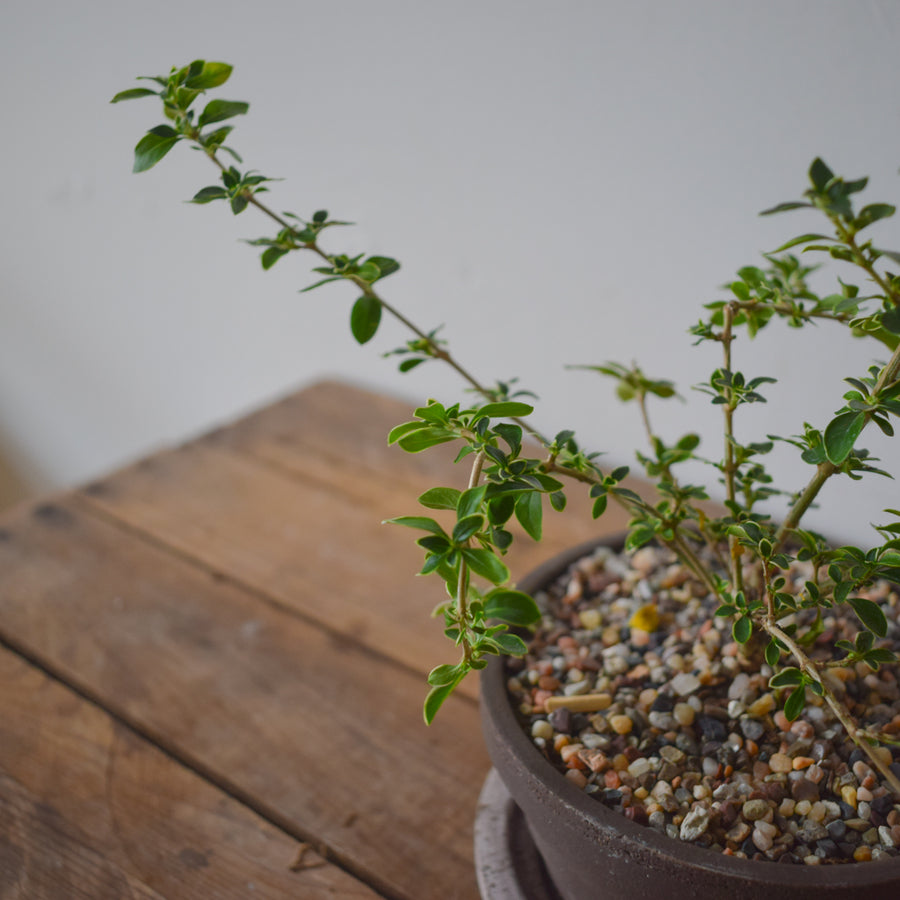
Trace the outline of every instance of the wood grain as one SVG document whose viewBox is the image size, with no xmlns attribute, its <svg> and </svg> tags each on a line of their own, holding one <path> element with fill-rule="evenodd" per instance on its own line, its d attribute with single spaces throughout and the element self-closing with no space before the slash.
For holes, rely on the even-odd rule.
<svg viewBox="0 0 900 900">
<path fill-rule="evenodd" d="M 5 573 L 0 606 L 0 630 L 8 644 L 40 660 L 47 668 L 297 838 L 323 843 L 341 866 L 389 896 L 424 900 L 476 896 L 471 855 L 471 826 L 478 790 L 489 765 L 478 739 L 477 709 L 462 700 L 448 703 L 437 724 L 428 730 L 421 722 L 422 681 L 396 665 L 260 601 L 258 597 L 63 502 L 43 506 L 5 521 L 5 539 L 0 540 L 0 570 Z"/>
<path fill-rule="evenodd" d="M 303 868 L 291 869 L 300 852 L 300 844 L 97 708 L 9 651 L 0 649 L 0 717 L 3 739 L 0 743 L 0 896 L 6 900 L 41 900 L 53 898 L 183 900 L 199 898 L 280 898 L 295 896 L 319 900 L 336 897 L 373 900 L 379 895 L 312 852 L 305 852 Z"/>
<path fill-rule="evenodd" d="M 420 535 L 407 529 L 380 524 L 385 517 L 422 512 L 415 497 L 436 483 L 464 486 L 468 474 L 451 466 L 452 453 L 437 454 L 423 467 L 424 454 L 405 454 L 383 440 L 391 425 L 408 415 L 403 404 L 347 387 L 327 383 L 292 397 L 208 438 L 156 456 L 90 486 L 82 496 L 92 506 L 190 558 L 264 592 L 272 600 L 395 659 L 424 676 L 434 665 L 456 660 L 438 622 L 429 617 L 430 610 L 446 597 L 438 578 L 416 579 L 423 557 L 413 541 Z M 615 508 L 599 523 L 592 521 L 585 490 L 575 491 L 566 516 L 546 508 L 544 541 L 537 546 L 521 533 L 506 559 L 512 571 L 520 576 L 568 547 L 625 527 L 625 513 Z M 475 698 L 475 680 L 464 683 L 460 691 Z"/>
</svg>

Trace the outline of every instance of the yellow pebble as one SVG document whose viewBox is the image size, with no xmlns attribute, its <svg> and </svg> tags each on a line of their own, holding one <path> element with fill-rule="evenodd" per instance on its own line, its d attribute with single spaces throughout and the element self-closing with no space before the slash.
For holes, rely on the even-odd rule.
<svg viewBox="0 0 900 900">
<path fill-rule="evenodd" d="M 647 632 L 652 632 L 658 629 L 660 622 L 659 614 L 656 605 L 652 602 L 639 608 L 632 616 L 629 622 L 630 627 L 638 629 Z"/>
<path fill-rule="evenodd" d="M 628 715 L 615 715 L 610 717 L 609 724 L 616 733 L 622 735 L 630 733 L 633 727 L 633 721 Z"/>
<path fill-rule="evenodd" d="M 563 707 L 567 708 L 572 712 L 593 712 L 608 708 L 612 702 L 612 696 L 606 693 L 586 694 L 570 696 L 551 696 L 545 702 L 545 709 L 549 713 Z"/>
<path fill-rule="evenodd" d="M 846 785 L 841 788 L 841 796 L 843 801 L 855 809 L 857 806 L 857 788 L 851 785 Z"/>
</svg>

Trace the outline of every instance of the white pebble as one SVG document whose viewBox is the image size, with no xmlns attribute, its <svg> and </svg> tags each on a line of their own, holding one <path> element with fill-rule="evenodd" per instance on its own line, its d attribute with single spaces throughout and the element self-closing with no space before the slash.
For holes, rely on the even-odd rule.
<svg viewBox="0 0 900 900">
<path fill-rule="evenodd" d="M 681 824 L 679 836 L 682 841 L 694 841 L 706 832 L 710 819 L 710 814 L 709 810 L 702 806 L 696 806 L 687 813 Z"/>
<path fill-rule="evenodd" d="M 532 737 L 540 737 L 545 739 L 549 739 L 553 737 L 554 733 L 553 727 L 547 719 L 538 719 L 533 724 L 531 730 Z"/>
<path fill-rule="evenodd" d="M 676 694 L 683 697 L 692 693 L 698 689 L 701 684 L 698 678 L 690 672 L 682 672 L 675 676 L 670 683 L 672 688 Z"/>
<path fill-rule="evenodd" d="M 628 767 L 628 773 L 634 777 L 639 777 L 647 773 L 651 770 L 651 765 L 649 760 L 640 756 L 632 762 Z"/>
</svg>

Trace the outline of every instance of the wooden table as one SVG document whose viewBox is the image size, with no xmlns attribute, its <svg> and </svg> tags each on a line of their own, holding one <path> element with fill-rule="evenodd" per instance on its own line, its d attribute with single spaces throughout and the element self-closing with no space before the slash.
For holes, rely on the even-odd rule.
<svg viewBox="0 0 900 900">
<path fill-rule="evenodd" d="M 447 900 L 477 897 L 470 842 L 477 797 L 489 763 L 480 741 L 475 680 L 446 704 L 433 727 L 421 723 L 426 671 L 454 657 L 430 611 L 443 595 L 438 580 L 412 577 L 421 563 L 413 531 L 379 525 L 385 517 L 419 512 L 415 498 L 430 485 L 464 483 L 466 473 L 452 467 L 445 452 L 409 456 L 384 441 L 390 426 L 410 418 L 411 406 L 342 385 L 324 382 L 183 446 L 164 451 L 78 491 L 14 509 L 0 523 L 0 898 L 47 898 L 394 898 Z M 510 562 L 517 572 L 600 530 L 587 516 L 551 519 L 545 544 L 514 549 Z M 622 527 L 616 516 L 603 529 Z"/>
</svg>

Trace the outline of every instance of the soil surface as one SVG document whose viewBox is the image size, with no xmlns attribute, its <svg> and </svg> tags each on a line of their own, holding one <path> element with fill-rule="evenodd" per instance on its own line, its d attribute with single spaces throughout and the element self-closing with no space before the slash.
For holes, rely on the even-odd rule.
<svg viewBox="0 0 900 900">
<path fill-rule="evenodd" d="M 609 808 L 674 838 L 734 856 L 810 865 L 862 862 L 900 855 L 900 806 L 862 751 L 850 741 L 824 701 L 808 689 L 806 710 L 793 722 L 781 710 L 786 694 L 770 688 L 771 667 L 754 665 L 731 636 L 731 619 L 714 616 L 717 603 L 666 551 L 649 546 L 628 557 L 601 547 L 536 598 L 545 615 L 524 660 L 510 659 L 508 686 L 522 723 L 535 745 L 572 781 Z M 900 741 L 900 685 L 897 664 L 882 665 L 877 672 L 860 663 L 826 671 L 827 682 L 850 710 L 857 724 Z M 852 639 L 860 626 L 851 610 L 827 610 L 821 633 L 808 651 L 812 658 L 835 659 L 846 655 L 833 647 L 838 639 Z M 878 645 L 900 651 L 900 598 L 895 588 L 881 582 L 864 595 L 880 604 L 888 619 L 888 635 Z M 884 762 L 900 776 L 900 746 L 878 748 Z M 811 573 L 798 566 L 788 581 L 798 591 Z"/>
</svg>

